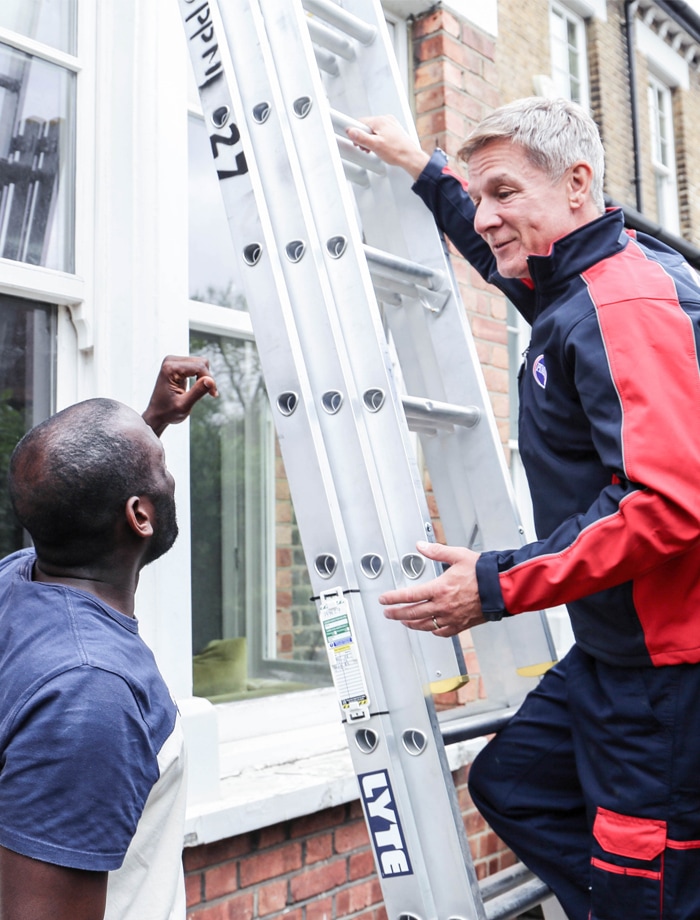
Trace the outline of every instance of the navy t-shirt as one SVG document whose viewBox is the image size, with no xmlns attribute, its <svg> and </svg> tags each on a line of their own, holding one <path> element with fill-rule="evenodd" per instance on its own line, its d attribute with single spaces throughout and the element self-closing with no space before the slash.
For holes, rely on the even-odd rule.
<svg viewBox="0 0 700 920">
<path fill-rule="evenodd" d="M 158 754 L 174 732 L 178 711 L 158 670 L 152 654 L 139 635 L 137 621 L 114 610 L 89 593 L 64 586 L 32 581 L 35 552 L 25 549 L 0 561 L 0 845 L 21 854 L 62 866 L 101 871 L 117 869 L 122 863 L 149 795 L 160 774 Z"/>
</svg>

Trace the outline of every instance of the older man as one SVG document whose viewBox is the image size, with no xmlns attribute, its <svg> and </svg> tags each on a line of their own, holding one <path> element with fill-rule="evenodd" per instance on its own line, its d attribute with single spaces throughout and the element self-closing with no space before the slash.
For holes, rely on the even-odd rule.
<svg viewBox="0 0 700 920">
<path fill-rule="evenodd" d="M 532 325 L 532 337 L 520 375 L 520 448 L 532 494 L 538 541 L 511 550 L 476 553 L 464 548 L 420 544 L 422 553 L 451 567 L 435 581 L 384 594 L 385 614 L 410 627 L 450 636 L 477 624 L 538 608 L 567 603 L 576 640 L 573 650 L 541 680 L 510 724 L 484 749 L 472 768 L 471 789 L 476 804 L 505 841 L 553 889 L 571 919 L 614 920 L 660 917 L 676 920 L 700 916 L 700 418 L 700 289 L 696 276 L 678 254 L 652 239 L 625 232 L 620 210 L 603 211 L 603 149 L 595 124 L 583 110 L 567 101 L 535 98 L 517 101 L 488 115 L 461 147 L 470 184 L 451 172 L 443 152 L 425 153 L 388 117 L 366 119 L 370 134 L 350 128 L 352 141 L 407 171 L 444 232 L 484 278 L 499 287 Z"/>
<path fill-rule="evenodd" d="M 18 920 L 185 920 L 181 857 L 184 815 L 184 750 L 177 709 L 149 651 L 139 636 L 133 600 L 142 567 L 168 551 L 177 536 L 173 481 L 158 437 L 169 423 L 182 421 L 200 397 L 217 392 L 205 359 L 169 357 L 163 363 L 149 406 L 142 417 L 118 401 L 94 398 L 69 407 L 27 432 L 12 454 L 9 488 L 16 514 L 33 539 L 34 549 L 19 551 L 0 562 L 0 919 Z"/>
</svg>

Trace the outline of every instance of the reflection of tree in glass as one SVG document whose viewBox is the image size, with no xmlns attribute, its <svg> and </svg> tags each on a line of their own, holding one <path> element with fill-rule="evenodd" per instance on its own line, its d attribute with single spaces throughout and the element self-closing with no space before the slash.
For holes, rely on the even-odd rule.
<svg viewBox="0 0 700 920">
<path fill-rule="evenodd" d="M 196 652 L 213 639 L 246 635 L 246 592 L 257 588 L 246 581 L 246 552 L 255 549 L 245 545 L 251 522 L 246 517 L 254 513 L 250 506 L 251 484 L 246 482 L 246 470 L 256 472 L 264 469 L 262 452 L 266 447 L 257 434 L 258 418 L 267 411 L 267 398 L 258 355 L 254 342 L 194 332 L 190 342 L 190 353 L 207 357 L 221 396 L 215 400 L 202 400 L 192 412 L 190 428 L 193 619 L 193 644 Z M 224 543 L 228 552 L 227 571 L 232 564 L 235 573 L 234 584 L 224 587 Z M 223 520 L 223 507 L 229 508 L 229 520 Z"/>
<path fill-rule="evenodd" d="M 219 389 L 220 399 L 200 401 L 192 413 L 190 430 L 193 616 L 193 645 L 196 653 L 211 639 L 225 637 L 226 624 L 237 623 L 236 635 L 246 634 L 246 608 L 263 611 L 272 599 L 266 600 L 266 585 L 246 582 L 246 553 L 264 553 L 261 543 L 250 545 L 250 533 L 259 533 L 262 540 L 275 540 L 275 533 L 266 532 L 263 520 L 256 525 L 249 516 L 263 515 L 267 500 L 262 473 L 270 462 L 271 445 L 268 439 L 269 408 L 259 355 L 254 342 L 195 332 L 190 341 L 190 353 L 207 357 Z M 291 529 L 290 544 L 276 542 L 278 550 L 286 547 L 290 554 L 293 581 L 291 606 L 276 604 L 278 618 L 286 612 L 291 621 L 284 630 L 291 634 L 291 647 L 277 653 L 280 658 L 311 661 L 326 660 L 315 605 L 308 600 L 313 592 L 301 549 L 293 508 L 291 518 L 282 518 L 281 532 Z M 229 542 L 235 533 L 235 585 L 222 590 L 222 534 L 225 528 Z M 235 508 L 235 522 L 222 520 L 222 507 Z M 228 292 L 207 291 L 207 301 L 226 297 Z M 260 567 L 254 566 L 262 580 L 266 577 Z"/>
<path fill-rule="evenodd" d="M 2 483 L 2 491 L 0 499 L 0 558 L 22 547 L 23 543 L 22 530 L 14 515 L 5 486 L 9 469 L 9 462 L 12 451 L 25 432 L 24 412 L 10 404 L 14 393 L 10 388 L 0 392 L 0 483 Z"/>
<path fill-rule="evenodd" d="M 204 292 L 198 291 L 191 295 L 191 299 L 195 301 L 210 304 L 244 312 L 248 312 L 247 302 L 244 295 L 238 290 L 234 288 L 233 282 L 229 282 L 227 286 L 223 288 L 210 285 L 205 288 Z"/>
</svg>

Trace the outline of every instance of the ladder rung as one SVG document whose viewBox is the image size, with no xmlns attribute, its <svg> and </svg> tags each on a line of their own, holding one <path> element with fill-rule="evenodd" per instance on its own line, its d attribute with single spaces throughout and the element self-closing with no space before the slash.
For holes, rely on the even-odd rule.
<svg viewBox="0 0 700 920">
<path fill-rule="evenodd" d="M 458 719 L 441 722 L 441 732 L 445 744 L 456 743 L 460 741 L 469 740 L 498 732 L 502 728 L 507 724 L 517 711 L 517 706 L 495 711 L 488 711 Z"/>
<path fill-rule="evenodd" d="M 361 168 L 369 170 L 378 175 L 386 175 L 386 170 L 384 164 L 376 155 L 365 153 L 353 145 L 349 138 L 343 136 L 343 134 L 337 134 L 336 138 L 340 154 L 343 160 L 352 163 Z"/>
<path fill-rule="evenodd" d="M 417 283 L 433 291 L 441 290 L 445 283 L 445 277 L 443 273 L 366 245 L 363 247 L 371 270 L 386 277 Z"/>
<path fill-rule="evenodd" d="M 546 884 L 535 876 L 516 887 L 496 897 L 485 902 L 484 907 L 487 920 L 516 920 L 524 912 L 542 903 L 551 893 Z"/>
<path fill-rule="evenodd" d="M 354 48 L 351 42 L 326 26 L 319 22 L 313 19 L 308 19 L 307 23 L 312 41 L 333 53 L 349 61 L 354 60 L 356 56 Z"/>
<path fill-rule="evenodd" d="M 347 128 L 352 127 L 365 133 L 372 134 L 367 125 L 360 121 L 355 119 L 336 109 L 331 108 L 331 119 L 336 132 L 340 133 L 345 139 L 349 141 L 345 134 Z"/>
<path fill-rule="evenodd" d="M 362 123 L 351 118 L 338 110 L 331 109 L 330 114 L 340 152 L 343 157 L 364 167 L 379 175 L 386 175 L 385 163 L 375 154 L 362 150 L 351 142 L 347 136 L 346 131 L 347 127 L 353 127 L 363 131 L 369 133 L 367 126 Z"/>
<path fill-rule="evenodd" d="M 316 61 L 319 68 L 332 76 L 338 76 L 340 72 L 336 55 L 330 53 L 314 44 L 313 48 Z"/>
<path fill-rule="evenodd" d="M 464 407 L 420 397 L 403 396 L 402 401 L 407 419 L 416 421 L 433 428 L 446 427 L 450 428 L 455 425 L 469 428 L 473 427 L 478 423 L 481 414 L 479 408 L 472 406 Z"/>
<path fill-rule="evenodd" d="M 481 880 L 479 884 L 481 895 L 484 901 L 494 898 L 536 877 L 523 863 L 519 862 Z"/>
<path fill-rule="evenodd" d="M 343 169 L 347 179 L 356 185 L 361 186 L 364 188 L 369 188 L 370 186 L 369 178 L 365 169 L 353 163 L 343 161 Z"/>
<path fill-rule="evenodd" d="M 378 301 L 394 306 L 401 306 L 403 301 L 401 295 L 385 286 L 380 283 L 377 283 L 373 278 L 373 287 Z"/>
<path fill-rule="evenodd" d="M 409 297 L 417 297 L 417 285 L 402 281 L 382 275 L 373 271 L 371 264 L 370 266 L 370 272 L 376 289 L 388 290 L 397 295 L 401 295 Z M 427 293 L 426 287 L 421 289 Z"/>
<path fill-rule="evenodd" d="M 403 303 L 402 297 L 420 301 L 425 308 L 434 313 L 438 313 L 442 310 L 450 296 L 449 289 L 441 292 L 432 291 L 415 283 L 409 283 L 386 277 L 373 272 L 370 265 L 370 272 L 375 292 L 378 298 L 384 302 L 399 306 Z M 387 291 L 390 297 L 384 296 Z"/>
<path fill-rule="evenodd" d="M 336 4 L 327 0 L 302 0 L 302 4 L 307 11 L 318 16 L 345 33 L 365 44 L 371 44 L 377 33 L 376 27 L 347 12 Z"/>
</svg>

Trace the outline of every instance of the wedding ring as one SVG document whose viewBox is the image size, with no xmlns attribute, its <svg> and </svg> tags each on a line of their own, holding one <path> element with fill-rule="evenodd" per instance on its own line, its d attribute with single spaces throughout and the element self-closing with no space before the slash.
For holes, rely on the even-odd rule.
<svg viewBox="0 0 700 920">
<path fill-rule="evenodd" d="M 434 630 L 438 630 L 441 628 L 437 621 L 436 617 L 432 615 L 432 619 L 434 626 Z"/>
</svg>

